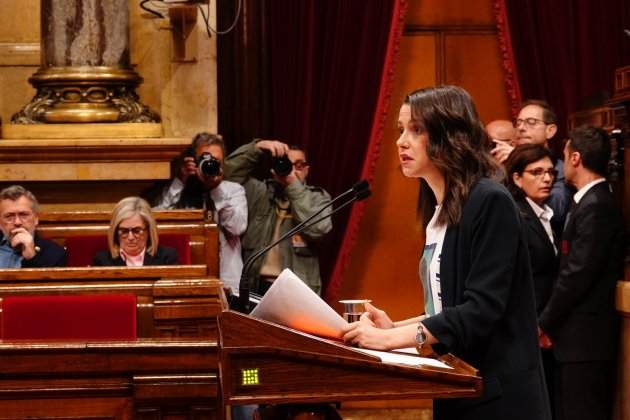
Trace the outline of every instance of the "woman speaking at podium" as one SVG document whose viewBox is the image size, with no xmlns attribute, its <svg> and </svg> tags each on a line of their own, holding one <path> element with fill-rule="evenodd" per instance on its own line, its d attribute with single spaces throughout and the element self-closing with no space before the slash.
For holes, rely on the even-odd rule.
<svg viewBox="0 0 630 420">
<path fill-rule="evenodd" d="M 546 420 L 551 418 L 537 340 L 537 324 L 532 281 L 525 237 L 518 210 L 510 194 L 503 186 L 491 179 L 499 171 L 487 150 L 488 139 L 470 95 L 457 86 L 441 86 L 414 91 L 406 97 L 400 109 L 398 123 L 400 134 L 397 143 L 401 167 L 405 176 L 421 178 L 423 213 L 426 229 L 426 242 L 420 266 L 424 293 L 425 315 L 395 323 L 382 311 L 370 305 L 360 321 L 349 324 L 344 335 L 345 341 L 367 348 L 386 350 L 414 346 L 421 348 L 432 346 L 436 353 L 451 353 L 478 369 L 483 379 L 483 392 L 479 398 L 435 400 L 434 419 L 501 419 Z"/>
</svg>

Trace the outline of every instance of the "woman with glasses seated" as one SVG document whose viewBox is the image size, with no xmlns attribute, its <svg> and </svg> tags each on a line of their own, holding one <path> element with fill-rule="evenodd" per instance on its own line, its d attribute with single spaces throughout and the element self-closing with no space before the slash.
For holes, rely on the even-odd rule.
<svg viewBox="0 0 630 420">
<path fill-rule="evenodd" d="M 148 203 L 140 197 L 128 197 L 121 200 L 113 210 L 108 236 L 109 251 L 103 251 L 96 254 L 93 261 L 93 266 L 140 266 L 163 265 L 175 265 L 178 261 L 176 250 L 172 248 L 159 246 L 157 226 Z"/>
<path fill-rule="evenodd" d="M 542 145 L 534 144 L 525 144 L 514 149 L 505 163 L 506 173 L 506 184 L 519 206 L 526 233 L 534 286 L 537 314 L 540 315 L 551 295 L 552 287 L 558 272 L 558 254 L 557 243 L 551 227 L 550 221 L 554 213 L 552 209 L 545 203 L 549 197 L 557 172 L 554 168 L 554 164 L 550 150 Z M 543 366 L 548 385 L 548 390 L 552 389 L 553 385 L 552 381 L 553 357 L 549 348 L 550 341 L 543 335 L 539 335 L 539 341 L 542 351 Z"/>
</svg>

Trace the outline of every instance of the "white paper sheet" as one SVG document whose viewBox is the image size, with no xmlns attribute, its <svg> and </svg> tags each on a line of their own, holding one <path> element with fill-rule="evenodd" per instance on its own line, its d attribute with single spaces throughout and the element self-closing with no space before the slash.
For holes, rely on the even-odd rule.
<svg viewBox="0 0 630 420">
<path fill-rule="evenodd" d="M 379 357 L 383 363 L 388 363 L 399 364 L 411 366 L 422 366 L 420 365 L 435 367 L 450 369 L 454 369 L 453 368 L 438 360 L 430 358 L 421 357 L 416 354 L 415 356 L 411 354 L 404 354 L 395 350 L 392 352 L 388 352 L 357 348 L 356 350 Z"/>
<path fill-rule="evenodd" d="M 341 328 L 348 323 L 288 268 L 283 270 L 263 297 L 257 307 L 251 312 L 250 316 L 276 323 L 311 334 L 338 339 L 342 339 Z"/>
</svg>

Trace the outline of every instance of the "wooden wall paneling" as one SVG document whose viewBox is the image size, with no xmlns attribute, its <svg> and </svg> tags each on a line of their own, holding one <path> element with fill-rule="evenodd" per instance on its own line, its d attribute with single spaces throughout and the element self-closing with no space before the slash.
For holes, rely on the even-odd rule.
<svg viewBox="0 0 630 420">
<path fill-rule="evenodd" d="M 488 122 L 495 119 L 511 119 L 510 111 L 510 104 L 505 83 L 497 35 L 494 31 L 475 31 L 446 32 L 444 40 L 445 83 L 459 85 L 466 89 L 472 96 L 483 121 Z"/>
<path fill-rule="evenodd" d="M 473 1 L 463 0 L 409 0 L 409 5 L 406 20 L 409 25 L 420 25 L 424 27 L 432 26 L 459 25 L 465 26 L 484 25 L 494 25 L 493 0 L 477 0 Z"/>
<path fill-rule="evenodd" d="M 12 114 L 16 112 L 16 104 L 25 104 L 29 102 L 36 92 L 26 80 L 37 70 L 40 60 L 39 50 L 40 38 L 39 22 L 40 18 L 40 0 L 26 0 L 20 1 L 0 0 L 0 7 L 2 11 L 0 15 L 0 117 L 3 123 L 8 122 Z"/>
<path fill-rule="evenodd" d="M 194 51 L 189 51 L 191 60 L 184 62 L 178 62 L 174 53 L 176 41 L 181 35 L 176 24 L 168 18 L 160 19 L 142 10 L 137 0 L 129 0 L 130 37 L 131 59 L 135 69 L 144 79 L 137 91 L 142 101 L 161 115 L 165 136 L 183 136 L 191 138 L 195 134 L 201 131 L 217 132 L 217 95 L 216 36 L 208 37 L 200 11 L 196 11 L 196 23 L 187 37 L 187 43 L 195 46 Z M 204 12 L 208 15 L 207 4 L 210 4 L 210 25 L 216 27 L 214 8 L 215 2 L 201 2 Z M 159 9 L 169 16 L 163 7 Z M 152 6 L 159 2 L 152 2 Z"/>
<path fill-rule="evenodd" d="M 0 5 L 2 9 L 0 16 L 0 42 L 7 42 L 11 41 L 20 42 L 39 42 L 40 34 L 39 26 L 40 12 L 40 0 L 22 0 L 18 2 L 9 0 L 1 0 Z M 30 25 L 29 22 L 37 22 L 37 25 Z M 16 20 L 16 16 L 21 17 Z"/>
<path fill-rule="evenodd" d="M 38 66 L 7 66 L 0 64 L 0 117 L 3 124 L 8 122 L 13 114 L 18 111 L 20 106 L 29 102 L 36 92 L 34 88 L 26 80 L 36 71 Z"/>
</svg>

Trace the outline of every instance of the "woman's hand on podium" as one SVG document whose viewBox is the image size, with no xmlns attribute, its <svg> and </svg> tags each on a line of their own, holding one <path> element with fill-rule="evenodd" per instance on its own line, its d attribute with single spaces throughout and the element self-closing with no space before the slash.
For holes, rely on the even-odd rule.
<svg viewBox="0 0 630 420">
<path fill-rule="evenodd" d="M 388 334 L 390 330 L 381 329 L 374 326 L 370 320 L 362 320 L 350 323 L 342 329 L 343 339 L 346 343 L 355 345 L 362 348 L 366 348 L 376 350 L 390 350 Z"/>
<path fill-rule="evenodd" d="M 377 328 L 384 329 L 390 329 L 396 327 L 392 321 L 385 311 L 381 310 L 377 308 L 371 304 L 366 302 L 364 305 L 366 312 L 363 313 L 361 317 L 361 321 L 370 321 L 371 325 Z"/>
</svg>

